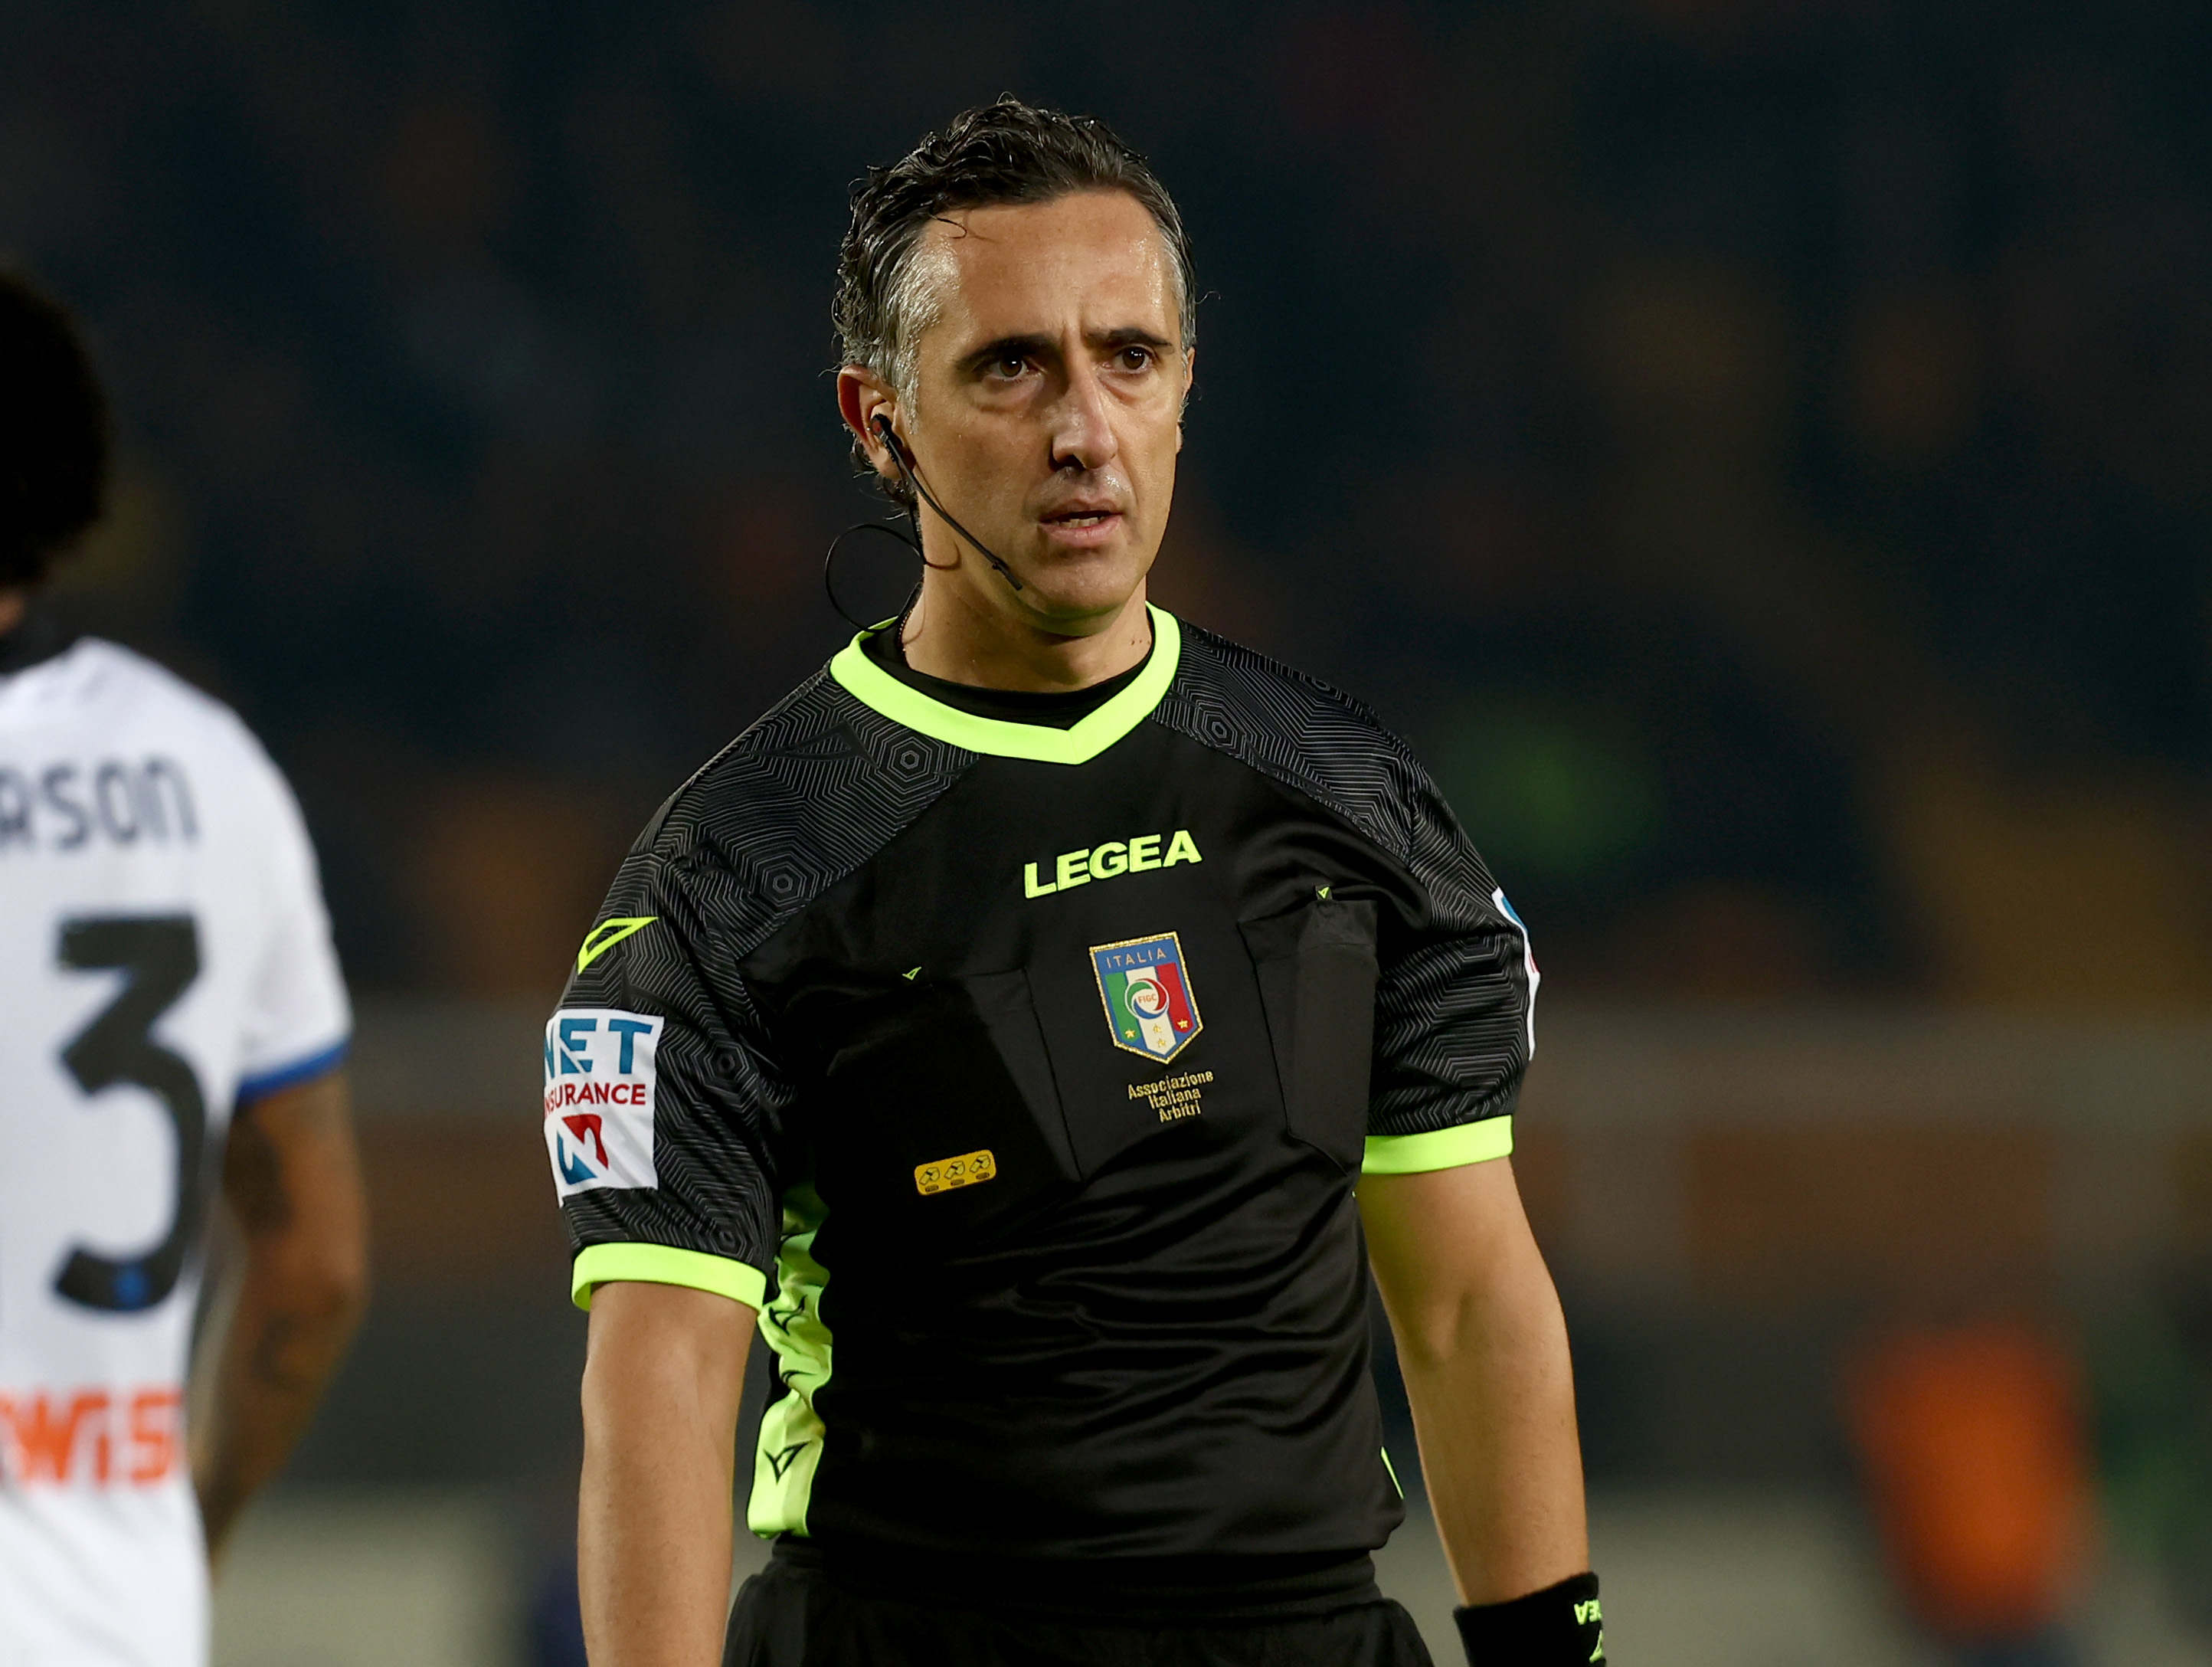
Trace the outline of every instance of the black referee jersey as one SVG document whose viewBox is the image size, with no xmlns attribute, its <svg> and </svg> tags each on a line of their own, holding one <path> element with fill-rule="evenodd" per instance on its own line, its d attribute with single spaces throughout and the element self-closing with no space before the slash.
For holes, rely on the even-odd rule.
<svg viewBox="0 0 2212 1667">
<path fill-rule="evenodd" d="M 1066 727 L 980 715 L 887 671 L 860 638 L 698 772 L 652 818 L 623 864 L 546 1034 L 546 1132 L 573 1244 L 577 1301 L 603 1281 L 643 1280 L 699 1287 L 757 1306 L 782 1382 L 762 1427 L 750 1515 L 756 1533 L 805 1536 L 816 1555 L 969 1554 L 1016 1559 L 1225 1560 L 1256 1571 L 1376 1548 L 1402 1516 L 1370 1379 L 1358 1175 L 1437 1169 L 1503 1155 L 1532 1038 L 1536 972 L 1522 928 L 1427 776 L 1369 711 L 1328 688 L 1153 608 L 1150 658 L 1092 711 Z"/>
</svg>

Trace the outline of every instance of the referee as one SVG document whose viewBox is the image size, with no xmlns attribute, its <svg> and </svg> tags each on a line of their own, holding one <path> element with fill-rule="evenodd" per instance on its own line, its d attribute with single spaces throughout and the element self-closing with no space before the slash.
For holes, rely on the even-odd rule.
<svg viewBox="0 0 2212 1667">
<path fill-rule="evenodd" d="M 1403 1517 L 1370 1374 L 1365 1277 L 1371 1266 L 1393 1323 L 1470 1659 L 1480 1667 L 1601 1662 L 1565 1328 L 1507 1161 L 1538 976 L 1523 929 L 1425 774 L 1364 706 L 1147 604 L 1145 584 L 1170 514 L 1197 298 L 1177 210 L 1146 162 L 1101 125 L 1008 100 L 964 113 L 856 189 L 836 303 L 841 415 L 891 496 L 919 513 L 925 570 L 919 599 L 897 624 L 866 631 L 671 797 L 624 861 L 545 1037 L 545 1132 L 590 1323 L 579 1559 L 586 1629 L 596 1667 L 991 1667 L 991 1664 L 1419 1664 L 1429 1660 L 1409 1615 L 1377 1593 L 1370 1558 Z M 726 1620 L 737 1412 L 756 1323 L 780 1378 L 753 1466 L 750 1526 L 775 1548 Z"/>
</svg>

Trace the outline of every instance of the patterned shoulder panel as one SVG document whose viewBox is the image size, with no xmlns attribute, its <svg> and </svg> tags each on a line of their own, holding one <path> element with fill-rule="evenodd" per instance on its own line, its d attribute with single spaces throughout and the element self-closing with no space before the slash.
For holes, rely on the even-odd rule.
<svg viewBox="0 0 2212 1667">
<path fill-rule="evenodd" d="M 1491 900 L 1495 883 L 1430 777 L 1407 746 L 1370 708 L 1327 684 L 1185 622 L 1182 665 L 1176 683 L 1153 715 L 1154 720 L 1251 766 L 1334 810 L 1413 873 L 1429 892 L 1441 927 L 1466 926 L 1498 917 Z"/>
<path fill-rule="evenodd" d="M 1425 909 L 1386 954 L 1376 993 L 1376 1073 L 1370 1096 L 1370 1134 L 1390 1136 L 1430 1133 L 1511 1112 L 1534 1043 L 1534 971 L 1524 931 L 1507 910 L 1491 874 L 1433 782 L 1407 747 L 1369 709 L 1319 681 L 1187 624 L 1179 675 L 1152 720 L 1244 764 L 1339 815 L 1411 874 Z"/>
<path fill-rule="evenodd" d="M 568 1171 L 555 1157 L 572 1244 L 644 1243 L 737 1260 L 765 1275 L 775 1261 L 782 1195 L 803 1141 L 791 1118 L 798 1094 L 775 1038 L 738 968 L 744 958 L 824 891 L 868 861 L 962 776 L 975 757 L 907 731 L 867 709 L 825 675 L 817 675 L 724 749 L 659 808 L 623 861 L 562 1001 L 586 1034 L 608 1013 L 656 1021 L 648 1158 L 615 1176 L 574 1154 Z"/>
<path fill-rule="evenodd" d="M 872 710 L 842 689 L 824 670 L 816 674 L 727 745 L 664 804 L 641 835 L 629 858 L 665 864 L 702 890 L 702 916 L 719 950 L 734 962 L 749 953 L 817 896 L 869 861 L 960 778 L 977 756 L 915 733 Z"/>
</svg>

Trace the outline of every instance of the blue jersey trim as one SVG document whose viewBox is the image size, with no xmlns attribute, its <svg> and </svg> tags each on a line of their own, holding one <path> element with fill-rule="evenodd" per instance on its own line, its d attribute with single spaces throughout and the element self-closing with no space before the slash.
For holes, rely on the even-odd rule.
<svg viewBox="0 0 2212 1667">
<path fill-rule="evenodd" d="M 349 1053 L 350 1037 L 301 1060 L 241 1080 L 235 1092 L 235 1102 L 240 1106 L 331 1073 L 343 1064 Z"/>
</svg>

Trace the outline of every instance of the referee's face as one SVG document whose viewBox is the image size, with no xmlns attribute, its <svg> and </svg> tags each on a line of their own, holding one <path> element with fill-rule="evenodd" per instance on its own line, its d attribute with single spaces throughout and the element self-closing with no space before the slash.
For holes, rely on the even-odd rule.
<svg viewBox="0 0 2212 1667">
<path fill-rule="evenodd" d="M 1147 210 L 1123 192 L 1091 192 L 1047 203 L 957 212 L 928 226 L 916 257 L 929 265 L 937 317 L 918 338 L 915 411 L 890 410 L 936 497 L 1012 569 L 1024 587 L 1018 593 L 925 508 L 922 517 L 931 560 L 979 606 L 1049 631 L 1081 636 L 1106 627 L 1139 594 L 1168 522 L 1182 404 L 1192 379 L 1169 252 Z"/>
</svg>

